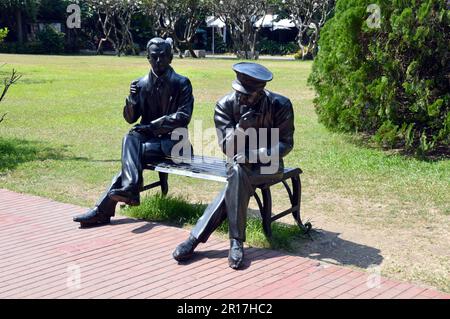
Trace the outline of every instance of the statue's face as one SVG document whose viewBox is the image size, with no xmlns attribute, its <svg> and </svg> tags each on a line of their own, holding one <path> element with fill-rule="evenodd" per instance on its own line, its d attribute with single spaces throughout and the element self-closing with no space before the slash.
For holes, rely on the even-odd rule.
<svg viewBox="0 0 450 319">
<path fill-rule="evenodd" d="M 249 94 L 245 94 L 240 92 L 237 92 L 237 94 L 239 101 L 239 105 L 246 105 L 250 107 L 252 107 L 256 105 L 260 100 L 262 96 L 263 91 L 261 90 Z"/>
<path fill-rule="evenodd" d="M 172 59 L 172 56 L 165 50 L 164 46 L 160 45 L 151 45 L 149 49 L 148 55 L 148 59 L 152 67 L 154 73 L 159 76 L 164 74 L 167 70 L 168 69 Z"/>
</svg>

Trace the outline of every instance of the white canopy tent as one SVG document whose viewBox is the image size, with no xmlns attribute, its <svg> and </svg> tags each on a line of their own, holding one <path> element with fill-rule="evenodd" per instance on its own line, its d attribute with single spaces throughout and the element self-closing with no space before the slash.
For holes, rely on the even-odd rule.
<svg viewBox="0 0 450 319">
<path fill-rule="evenodd" d="M 295 27 L 295 23 L 290 20 L 292 19 L 287 18 L 281 19 L 277 22 L 278 15 L 268 14 L 258 20 L 253 25 L 258 28 L 262 27 L 265 28 L 269 28 L 273 31 L 278 30 L 288 30 Z M 214 37 L 215 29 L 223 30 L 221 34 L 223 38 L 223 42 L 226 43 L 226 23 L 221 18 L 217 18 L 213 16 L 208 16 L 205 21 L 208 27 L 213 28 L 212 33 L 213 31 L 212 42 L 212 53 L 214 54 L 215 41 Z"/>
<path fill-rule="evenodd" d="M 221 18 L 217 18 L 213 16 L 210 16 L 206 18 L 207 27 L 216 27 L 220 29 L 225 27 L 225 23 Z"/>
<path fill-rule="evenodd" d="M 212 53 L 214 56 L 215 52 L 215 41 L 214 37 L 215 31 L 216 28 L 220 30 L 224 29 L 223 30 L 222 33 L 223 43 L 226 43 L 226 25 L 224 21 L 220 18 L 217 18 L 213 16 L 210 16 L 206 18 L 207 27 L 211 27 L 212 29 Z"/>
<path fill-rule="evenodd" d="M 268 15 L 266 15 L 255 22 L 254 26 L 258 28 L 261 27 L 266 28 L 270 28 L 272 31 L 277 30 L 285 30 L 293 28 L 295 28 L 295 24 L 289 19 L 285 18 L 286 19 L 281 19 L 277 22 L 278 15 L 266 14 Z"/>
</svg>

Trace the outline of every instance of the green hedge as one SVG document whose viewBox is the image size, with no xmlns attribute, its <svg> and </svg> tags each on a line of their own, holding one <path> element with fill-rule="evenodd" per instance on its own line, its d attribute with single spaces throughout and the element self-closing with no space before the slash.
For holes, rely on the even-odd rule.
<svg viewBox="0 0 450 319">
<path fill-rule="evenodd" d="M 313 71 L 309 79 L 316 89 L 317 95 L 315 102 L 320 121 L 329 128 L 342 131 L 358 131 L 368 133 L 378 142 L 386 147 L 401 148 L 421 154 L 430 153 L 434 151 L 448 151 L 450 143 L 450 71 L 449 54 L 450 32 L 450 12 L 447 8 L 447 0 L 341 0 L 337 2 L 335 16 L 327 22 L 322 31 L 319 43 L 319 52 L 313 66 Z M 373 25 L 374 20 L 367 20 L 371 14 L 367 12 L 368 6 L 373 3 L 379 5 L 381 16 L 379 29 Z"/>
<path fill-rule="evenodd" d="M 65 49 L 65 34 L 56 30 L 49 26 L 45 26 L 45 28 L 36 34 L 36 40 L 23 43 L 16 43 L 18 42 L 10 43 L 5 42 L 0 44 L 0 52 L 3 53 L 33 54 L 59 54 L 64 53 Z"/>
<path fill-rule="evenodd" d="M 296 53 L 299 49 L 299 45 L 296 42 L 280 43 L 276 41 L 265 38 L 264 38 L 260 40 L 259 44 L 259 48 L 260 54 L 273 55 L 285 55 L 292 54 Z"/>
<path fill-rule="evenodd" d="M 1 44 L 8 34 L 8 30 L 9 32 L 8 28 L 0 28 L 0 42 Z"/>
<path fill-rule="evenodd" d="M 37 36 L 38 40 L 42 45 L 42 47 L 45 53 L 55 54 L 59 54 L 64 52 L 65 34 L 61 32 L 59 32 L 53 28 L 47 25 L 44 29 L 38 32 Z"/>
</svg>

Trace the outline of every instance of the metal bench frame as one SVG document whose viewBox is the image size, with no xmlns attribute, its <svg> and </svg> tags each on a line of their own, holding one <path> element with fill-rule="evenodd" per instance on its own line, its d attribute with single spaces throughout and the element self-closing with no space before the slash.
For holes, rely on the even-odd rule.
<svg viewBox="0 0 450 319">
<path fill-rule="evenodd" d="M 256 190 L 254 195 L 262 218 L 263 229 L 265 234 L 269 239 L 272 235 L 271 223 L 291 213 L 302 232 L 306 234 L 311 230 L 312 226 L 309 222 L 303 224 L 301 217 L 301 181 L 300 176 L 303 171 L 299 168 L 285 168 L 283 178 L 271 184 L 266 184 L 257 186 L 261 193 L 262 201 Z M 203 156 L 193 156 L 190 163 L 183 162 L 178 164 L 174 163 L 172 159 L 168 158 L 159 159 L 145 165 L 144 169 L 152 170 L 158 172 L 159 176 L 159 181 L 143 186 L 141 192 L 160 186 L 163 195 L 168 194 L 168 175 L 173 174 L 226 183 L 225 161 L 221 159 Z M 289 209 L 272 216 L 272 197 L 270 187 L 281 182 L 283 184 L 288 194 L 291 205 Z M 292 188 L 287 184 L 289 179 L 291 180 Z"/>
</svg>

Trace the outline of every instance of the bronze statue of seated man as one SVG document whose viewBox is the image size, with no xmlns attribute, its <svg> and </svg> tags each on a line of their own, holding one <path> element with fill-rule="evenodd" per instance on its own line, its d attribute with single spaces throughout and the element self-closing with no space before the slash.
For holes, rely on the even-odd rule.
<svg viewBox="0 0 450 319">
<path fill-rule="evenodd" d="M 132 82 L 130 88 L 130 94 L 127 98 L 123 112 L 123 116 L 128 123 L 135 123 L 140 117 L 140 124 L 133 127 L 127 135 L 123 138 L 121 159 L 122 163 L 122 169 L 113 179 L 111 185 L 101 197 L 93 208 L 83 215 L 76 216 L 73 220 L 80 223 L 82 227 L 102 225 L 110 222 L 110 218 L 114 216 L 117 203 L 122 202 L 132 206 L 140 204 L 140 190 L 143 184 L 142 172 L 144 163 L 156 157 L 171 156 L 175 145 L 183 141 L 171 137 L 171 133 L 175 130 L 182 128 L 186 129 L 191 119 L 194 105 L 194 98 L 192 92 L 192 87 L 189 79 L 176 73 L 170 65 L 173 57 L 171 43 L 161 38 L 152 38 L 147 45 L 148 60 L 151 65 L 151 71 L 145 76 Z M 187 154 L 175 154 L 182 157 Z M 190 144 L 188 140 L 183 142 Z"/>
<path fill-rule="evenodd" d="M 246 238 L 246 221 L 248 204 L 255 191 L 256 186 L 269 183 L 282 178 L 284 169 L 283 158 L 293 149 L 294 121 L 294 114 L 292 105 L 289 99 L 278 94 L 265 90 L 266 83 L 272 80 L 272 73 L 262 65 L 244 62 L 232 66 L 238 78 L 232 84 L 234 91 L 227 95 L 216 103 L 214 119 L 218 135 L 219 145 L 227 157 L 227 185 L 206 209 L 203 215 L 198 221 L 187 240 L 178 245 L 172 256 L 178 261 L 183 261 L 192 257 L 194 250 L 200 242 L 206 242 L 210 235 L 227 217 L 229 224 L 230 249 L 228 258 L 230 268 L 237 269 L 241 267 L 244 257 L 244 251 L 243 244 Z"/>
</svg>

